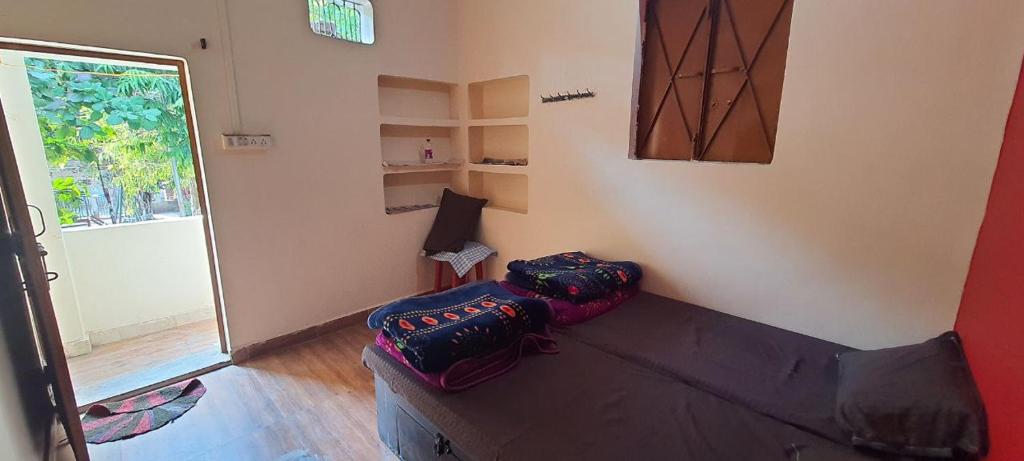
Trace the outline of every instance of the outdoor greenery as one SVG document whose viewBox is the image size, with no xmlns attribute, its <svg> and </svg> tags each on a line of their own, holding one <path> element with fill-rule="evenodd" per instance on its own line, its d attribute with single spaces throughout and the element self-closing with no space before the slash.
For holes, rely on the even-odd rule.
<svg viewBox="0 0 1024 461">
<path fill-rule="evenodd" d="M 55 175 L 66 174 L 69 166 L 82 174 L 54 178 L 53 187 L 62 225 L 68 225 L 82 218 L 102 222 L 100 216 L 81 216 L 83 201 L 92 185 L 99 185 L 105 210 L 100 210 L 111 223 L 152 219 L 152 205 L 155 193 L 173 188 L 181 216 L 192 215 L 195 209 L 195 175 L 192 165 L 192 154 L 179 76 L 177 71 L 84 62 L 32 58 L 25 60 L 40 129 L 51 170 Z"/>
<path fill-rule="evenodd" d="M 58 215 L 61 225 L 69 225 L 74 223 L 76 219 L 75 213 L 71 210 L 76 210 L 81 206 L 82 200 L 82 192 L 75 182 L 74 178 L 66 177 L 52 179 L 52 188 L 54 192 L 58 210 Z"/>
<path fill-rule="evenodd" d="M 353 2 L 344 0 L 308 0 L 310 23 L 314 31 L 320 34 L 358 43 L 362 43 L 361 15 Z"/>
</svg>

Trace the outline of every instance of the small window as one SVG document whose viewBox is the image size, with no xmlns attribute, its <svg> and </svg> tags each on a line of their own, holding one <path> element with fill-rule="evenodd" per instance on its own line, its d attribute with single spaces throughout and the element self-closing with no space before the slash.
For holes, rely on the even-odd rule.
<svg viewBox="0 0 1024 461">
<path fill-rule="evenodd" d="M 314 33 L 332 38 L 364 44 L 373 44 L 375 40 L 372 5 L 369 0 L 308 0 L 310 25 Z"/>
<path fill-rule="evenodd" d="M 638 100 L 635 158 L 750 163 L 772 163 L 786 63 L 793 0 L 650 0 L 646 7 L 641 78 Z"/>
</svg>

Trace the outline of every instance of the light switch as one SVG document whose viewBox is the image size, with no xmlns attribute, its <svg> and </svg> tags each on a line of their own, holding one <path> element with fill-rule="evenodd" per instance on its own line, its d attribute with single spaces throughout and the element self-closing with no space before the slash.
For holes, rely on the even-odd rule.
<svg viewBox="0 0 1024 461">
<path fill-rule="evenodd" d="M 271 135 L 222 135 L 223 146 L 225 150 L 266 150 L 273 147 L 273 139 Z"/>
</svg>

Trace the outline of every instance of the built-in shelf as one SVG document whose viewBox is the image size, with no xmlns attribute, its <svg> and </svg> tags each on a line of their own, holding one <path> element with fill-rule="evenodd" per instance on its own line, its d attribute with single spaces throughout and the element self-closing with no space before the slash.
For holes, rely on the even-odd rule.
<svg viewBox="0 0 1024 461">
<path fill-rule="evenodd" d="M 509 118 L 478 119 L 469 120 L 466 125 L 470 127 L 483 126 L 515 125 L 527 125 L 528 121 L 528 117 L 513 117 Z"/>
<path fill-rule="evenodd" d="M 389 215 L 394 215 L 414 212 L 417 211 L 432 209 L 440 207 L 436 204 L 418 204 L 420 205 L 399 206 L 391 207 L 387 207 L 384 212 Z"/>
<path fill-rule="evenodd" d="M 391 164 L 415 164 L 422 161 L 421 152 L 424 144 L 429 139 L 433 148 L 435 161 L 446 163 L 455 163 L 457 158 L 453 149 L 453 139 L 456 134 L 457 128 L 430 126 L 417 126 L 382 124 L 380 128 L 381 155 L 382 161 Z"/>
<path fill-rule="evenodd" d="M 378 79 L 378 94 L 381 117 L 398 117 L 410 119 L 419 119 L 454 120 L 458 118 L 454 98 L 457 86 L 453 83 L 404 77 L 381 75 Z"/>
<path fill-rule="evenodd" d="M 381 115 L 380 122 L 383 125 L 407 126 L 414 127 L 460 127 L 460 122 L 456 119 L 415 118 L 408 117 L 390 116 Z"/>
<path fill-rule="evenodd" d="M 529 116 L 530 98 L 529 93 L 530 87 L 528 78 L 526 75 L 471 83 L 468 87 L 470 108 L 470 118 L 474 120 L 485 119 L 497 119 Z"/>
<path fill-rule="evenodd" d="M 502 173 L 507 174 L 526 174 L 528 171 L 528 166 L 524 165 L 521 166 L 517 165 L 500 165 L 492 164 L 470 163 L 467 166 L 468 171 L 473 172 Z"/>
<path fill-rule="evenodd" d="M 459 134 L 465 129 L 460 121 L 455 100 L 458 86 L 453 83 L 406 77 L 380 75 L 377 80 L 380 115 L 380 150 L 385 207 L 386 214 L 401 214 L 437 207 L 444 189 L 453 187 L 455 175 L 460 174 L 466 156 L 455 146 L 460 145 Z M 423 163 L 422 154 L 424 145 L 429 138 L 436 163 Z"/>
<path fill-rule="evenodd" d="M 502 160 L 519 160 L 528 161 L 529 141 L 529 131 L 527 125 L 496 125 L 494 126 L 474 126 L 469 128 L 469 161 L 475 163 L 481 163 L 487 158 Z"/>
<path fill-rule="evenodd" d="M 454 171 L 418 171 L 416 172 L 390 173 L 383 175 L 383 180 L 385 203 L 385 211 L 401 207 L 426 207 L 426 205 L 438 205 L 444 189 L 452 187 Z"/>
<path fill-rule="evenodd" d="M 524 214 L 528 213 L 528 177 L 524 174 L 511 174 L 483 171 L 469 171 L 469 194 L 475 197 L 488 199 L 487 207 Z"/>
<path fill-rule="evenodd" d="M 400 165 L 382 165 L 383 172 L 386 174 L 403 174 L 427 172 L 448 171 L 453 171 L 458 170 L 462 167 L 463 163 L 459 162 L 452 162 L 450 163 L 438 163 L 422 164 Z"/>
<path fill-rule="evenodd" d="M 483 163 L 485 159 L 529 162 L 529 137 L 530 83 L 527 75 L 469 83 L 468 100 L 457 98 L 458 86 L 451 83 L 404 77 L 380 75 L 378 84 L 382 177 L 386 213 L 390 215 L 408 213 L 437 207 L 444 189 L 458 185 L 460 190 L 470 195 L 488 199 L 487 212 L 495 210 L 524 214 L 528 213 L 528 166 Z M 431 143 L 437 163 L 421 163 L 422 149 L 427 138 Z M 460 120 L 456 100 L 470 107 Z"/>
</svg>

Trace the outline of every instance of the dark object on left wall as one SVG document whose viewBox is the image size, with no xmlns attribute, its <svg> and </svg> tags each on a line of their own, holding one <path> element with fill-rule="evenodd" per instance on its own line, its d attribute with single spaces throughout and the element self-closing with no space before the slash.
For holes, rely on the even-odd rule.
<svg viewBox="0 0 1024 461">
<path fill-rule="evenodd" d="M 423 248 L 428 255 L 434 254 L 441 251 L 458 252 L 463 250 L 465 242 L 473 239 L 479 223 L 482 208 L 486 205 L 487 200 L 461 195 L 446 188 L 443 193 L 439 209 L 432 227 L 428 235 Z"/>
<path fill-rule="evenodd" d="M 852 433 L 852 442 L 856 445 L 898 455 L 952 458 L 985 456 L 989 445 L 985 410 L 965 357 L 958 333 L 949 332 L 921 344 L 870 351 L 855 351 L 839 355 L 839 380 L 836 401 L 836 419 L 841 426 Z"/>
</svg>

